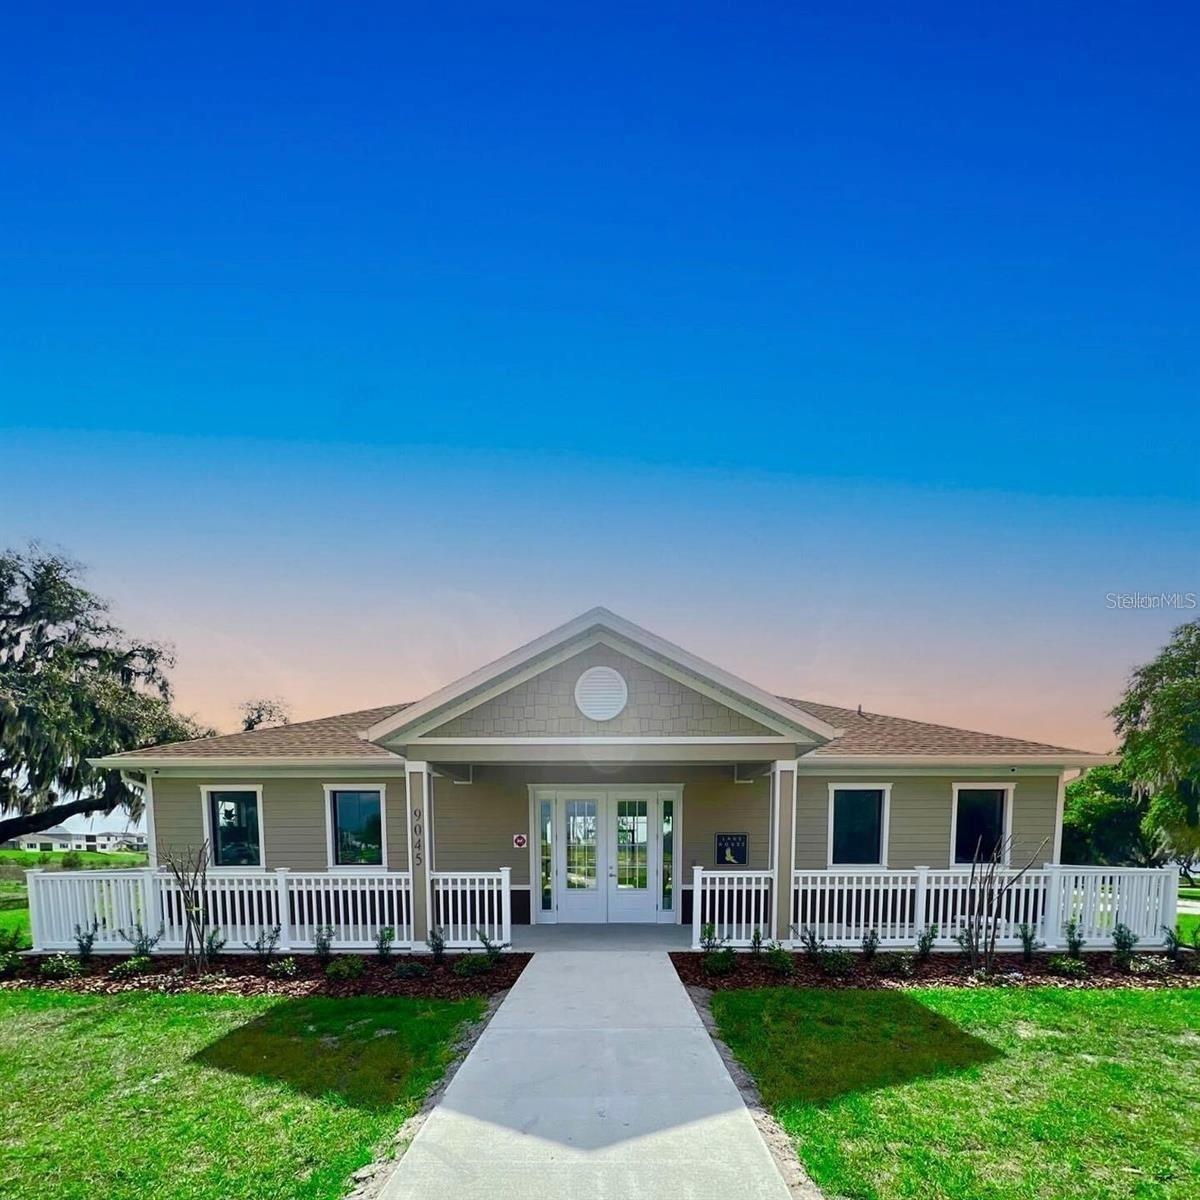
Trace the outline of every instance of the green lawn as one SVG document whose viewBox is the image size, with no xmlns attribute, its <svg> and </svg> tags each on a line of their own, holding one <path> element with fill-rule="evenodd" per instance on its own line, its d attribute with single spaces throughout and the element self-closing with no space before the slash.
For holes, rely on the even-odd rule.
<svg viewBox="0 0 1200 1200">
<path fill-rule="evenodd" d="M 1200 914 L 1190 913 L 1178 914 L 1177 921 L 1178 929 L 1184 941 L 1190 943 L 1197 930 L 1200 930 Z"/>
<path fill-rule="evenodd" d="M 143 1199 L 156 1193 L 184 1200 L 310 1200 L 343 1196 L 350 1175 L 384 1146 L 443 1071 L 461 1023 L 482 1015 L 482 1000 L 450 1002 L 392 998 L 290 1000 L 134 993 L 102 998 L 24 989 L 0 994 L 0 1190 L 7 1200 Z"/>
<path fill-rule="evenodd" d="M 1189 900 L 1200 900 L 1200 887 L 1194 887 L 1180 886 L 1178 895 L 1180 899 Z"/>
<path fill-rule="evenodd" d="M 148 865 L 148 854 L 138 852 L 104 852 L 80 850 L 73 852 L 81 858 L 85 868 L 119 868 L 140 867 Z M 12 864 L 21 869 L 33 869 L 43 866 L 47 869 L 60 869 L 64 851 L 41 852 L 6 849 L 0 851 L 0 863 Z M 49 861 L 44 864 L 40 861 L 44 854 L 49 855 Z"/>
<path fill-rule="evenodd" d="M 24 942 L 25 947 L 30 946 L 29 935 L 30 925 L 28 908 L 17 908 L 15 909 L 0 909 L 0 930 L 22 929 L 25 935 Z"/>
<path fill-rule="evenodd" d="M 811 990 L 775 988 L 714 993 L 712 1005 L 722 1036 L 758 1081 L 765 1101 L 794 1140 L 801 1160 L 828 1196 L 880 1199 L 950 1197 L 974 1200 L 1194 1197 L 1200 1165 L 1200 989 L 1173 991 L 1018 989 Z"/>
</svg>

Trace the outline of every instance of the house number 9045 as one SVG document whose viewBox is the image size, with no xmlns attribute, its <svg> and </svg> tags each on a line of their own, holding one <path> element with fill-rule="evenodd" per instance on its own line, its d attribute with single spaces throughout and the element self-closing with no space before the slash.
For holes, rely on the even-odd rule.
<svg viewBox="0 0 1200 1200">
<path fill-rule="evenodd" d="M 413 863 L 414 867 L 423 865 L 423 831 L 422 810 L 418 808 L 413 808 L 411 818 L 411 832 Z"/>
</svg>

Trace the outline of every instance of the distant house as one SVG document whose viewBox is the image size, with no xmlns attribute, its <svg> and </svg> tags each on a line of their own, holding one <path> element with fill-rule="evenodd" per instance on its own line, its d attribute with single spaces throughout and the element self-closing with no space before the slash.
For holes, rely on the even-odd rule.
<svg viewBox="0 0 1200 1200">
<path fill-rule="evenodd" d="M 127 831 L 74 832 L 61 827 L 52 828 L 25 835 L 16 840 L 17 847 L 22 850 L 38 852 L 58 852 L 70 850 L 86 850 L 104 853 L 127 849 L 145 850 L 147 845 L 145 834 Z"/>
</svg>

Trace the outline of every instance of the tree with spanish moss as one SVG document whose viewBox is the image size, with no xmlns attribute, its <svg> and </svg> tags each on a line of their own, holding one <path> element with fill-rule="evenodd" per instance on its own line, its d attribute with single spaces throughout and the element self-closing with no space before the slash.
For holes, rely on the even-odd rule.
<svg viewBox="0 0 1200 1200">
<path fill-rule="evenodd" d="M 202 736 L 213 732 L 172 710 L 168 671 L 174 663 L 169 647 L 131 637 L 111 620 L 108 605 L 85 586 L 79 564 L 33 544 L 25 551 L 0 552 L 0 842 L 54 826 L 70 816 L 125 809 L 133 819 L 140 815 L 143 794 L 136 778 L 123 778 L 121 771 L 93 767 L 88 760 L 121 751 Z"/>
</svg>

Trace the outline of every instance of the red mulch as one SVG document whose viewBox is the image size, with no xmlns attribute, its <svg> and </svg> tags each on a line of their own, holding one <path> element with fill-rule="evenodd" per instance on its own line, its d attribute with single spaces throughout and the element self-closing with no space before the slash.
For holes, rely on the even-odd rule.
<svg viewBox="0 0 1200 1200">
<path fill-rule="evenodd" d="M 737 966 L 729 976 L 710 975 L 701 968 L 703 955 L 697 952 L 673 952 L 669 955 L 683 984 L 716 990 L 788 986 L 804 988 L 869 988 L 1023 986 L 1095 989 L 1116 988 L 1158 989 L 1163 988 L 1200 987 L 1197 956 L 1181 954 L 1180 963 L 1167 966 L 1163 975 L 1123 969 L 1115 964 L 1110 953 L 1085 953 L 1088 975 L 1080 980 L 1064 978 L 1049 971 L 1052 955 L 1036 954 L 1031 964 L 1025 964 L 1020 954 L 998 954 L 998 971 L 992 978 L 973 977 L 960 955 L 936 952 L 926 963 L 913 963 L 912 976 L 890 977 L 881 972 L 879 964 L 898 956 L 881 951 L 871 963 L 857 955 L 849 975 L 831 978 L 803 954 L 791 954 L 796 970 L 788 977 L 770 970 L 763 958 L 743 953 L 736 954 Z M 1169 961 L 1157 954 L 1134 955 L 1135 963 L 1151 960 L 1156 968 Z"/>
<path fill-rule="evenodd" d="M 504 953 L 491 971 L 463 978 L 453 972 L 453 963 L 461 956 L 448 954 L 442 964 L 435 966 L 429 955 L 395 955 L 384 961 L 369 953 L 362 954 L 366 971 L 356 979 L 328 980 L 320 963 L 312 955 L 295 955 L 298 973 L 291 979 L 271 979 L 253 957 L 224 955 L 214 959 L 207 974 L 198 978 L 184 975 L 182 957 L 155 955 L 150 972 L 128 979 L 108 979 L 108 971 L 121 959 L 115 956 L 97 956 L 84 967 L 84 975 L 62 980 L 45 980 L 38 975 L 39 964 L 51 955 L 24 956 L 16 978 L 0 982 L 0 989 L 35 987 L 89 994 L 114 994 L 131 991 L 181 992 L 251 996 L 268 995 L 290 998 L 313 996 L 411 996 L 452 1000 L 468 996 L 488 995 L 511 988 L 532 956 L 525 953 Z M 413 979 L 398 978 L 394 970 L 399 963 L 421 962 L 429 968 L 429 975 Z M 335 955 L 334 962 L 347 956 Z"/>
</svg>

